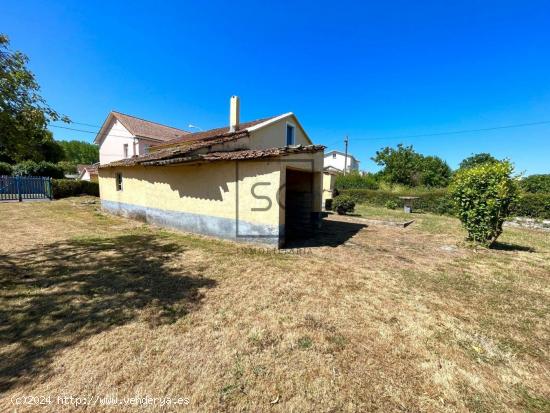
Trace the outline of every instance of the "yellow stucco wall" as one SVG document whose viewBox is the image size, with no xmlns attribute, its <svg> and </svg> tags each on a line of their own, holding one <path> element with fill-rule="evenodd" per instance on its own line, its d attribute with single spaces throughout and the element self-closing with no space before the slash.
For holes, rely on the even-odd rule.
<svg viewBox="0 0 550 413">
<path fill-rule="evenodd" d="M 327 173 L 323 173 L 323 183 L 322 204 L 324 209 L 325 201 L 328 199 L 332 199 L 333 197 L 334 186 L 336 178 L 336 174 Z"/>
<path fill-rule="evenodd" d="M 236 217 L 236 206 L 237 186 L 235 177 L 237 173 L 235 162 L 217 162 L 200 164 L 172 166 L 104 168 L 100 169 L 99 178 L 101 199 L 104 200 L 165 210 L 190 213 L 232 219 Z M 253 192 L 258 196 L 269 194 L 266 188 L 278 188 L 280 181 L 280 170 L 278 162 L 240 162 L 238 170 L 239 219 L 245 220 L 252 223 L 278 225 L 278 210 L 274 207 L 266 211 L 253 211 L 252 208 L 261 208 L 265 206 L 265 202 L 253 196 L 251 190 L 254 184 L 259 182 L 267 184 L 257 186 Z M 120 172 L 123 178 L 123 191 L 117 191 L 115 177 Z"/>
</svg>

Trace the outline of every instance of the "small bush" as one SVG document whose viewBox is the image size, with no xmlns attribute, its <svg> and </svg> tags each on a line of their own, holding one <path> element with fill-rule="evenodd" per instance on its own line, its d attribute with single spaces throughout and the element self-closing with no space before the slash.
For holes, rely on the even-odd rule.
<svg viewBox="0 0 550 413">
<path fill-rule="evenodd" d="M 13 168 L 12 165 L 9 164 L 4 162 L 0 162 L 0 176 L 11 176 L 13 172 Z"/>
<path fill-rule="evenodd" d="M 55 164 L 48 162 L 43 161 L 38 163 L 33 161 L 24 161 L 17 164 L 13 167 L 13 175 L 24 176 L 37 176 L 50 177 L 56 179 L 60 179 L 64 178 L 64 173 L 63 169 L 59 166 Z"/>
<path fill-rule="evenodd" d="M 99 196 L 99 184 L 95 182 L 77 180 L 63 179 L 53 179 L 52 184 L 53 198 L 57 199 L 81 195 L 86 195 Z"/>
<path fill-rule="evenodd" d="M 372 174 L 361 174 L 358 172 L 351 172 L 346 174 L 337 174 L 335 182 L 335 188 L 340 190 L 345 189 L 378 189 L 378 183 L 375 178 Z"/>
<path fill-rule="evenodd" d="M 502 226 L 506 217 L 510 215 L 511 207 L 517 197 L 517 186 L 515 181 L 511 176 L 513 168 L 509 161 L 487 163 L 467 169 L 460 170 L 454 177 L 450 189 L 451 196 L 455 204 L 459 218 L 468 232 L 468 240 L 490 246 L 502 232 Z"/>
<path fill-rule="evenodd" d="M 393 210 L 397 209 L 399 205 L 398 204 L 395 200 L 389 200 L 385 202 L 385 207 L 389 209 Z"/>
<path fill-rule="evenodd" d="M 532 175 L 520 180 L 519 184 L 522 190 L 526 192 L 533 193 L 550 193 L 550 174 L 540 174 L 538 175 Z"/>
<path fill-rule="evenodd" d="M 345 195 L 340 195 L 333 199 L 333 207 L 339 215 L 344 215 L 348 213 L 353 212 L 355 207 L 355 202 L 351 196 Z"/>
</svg>

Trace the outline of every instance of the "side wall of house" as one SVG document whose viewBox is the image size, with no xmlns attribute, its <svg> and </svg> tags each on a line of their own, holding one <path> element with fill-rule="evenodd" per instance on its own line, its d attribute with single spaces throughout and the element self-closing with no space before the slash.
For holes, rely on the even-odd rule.
<svg viewBox="0 0 550 413">
<path fill-rule="evenodd" d="M 102 207 L 107 211 L 132 217 L 159 225 L 212 236 L 250 242 L 260 242 L 277 246 L 279 242 L 279 212 L 275 195 L 280 183 L 280 166 L 278 162 L 269 161 L 247 162 L 222 162 L 160 167 L 143 167 L 99 168 L 99 179 Z M 117 190 L 116 173 L 122 174 L 122 190 Z"/>
</svg>

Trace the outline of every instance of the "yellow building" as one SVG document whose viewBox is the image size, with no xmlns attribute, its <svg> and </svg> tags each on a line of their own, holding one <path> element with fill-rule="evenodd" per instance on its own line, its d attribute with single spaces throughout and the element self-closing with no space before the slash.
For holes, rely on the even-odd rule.
<svg viewBox="0 0 550 413">
<path fill-rule="evenodd" d="M 239 123 L 239 98 L 231 97 L 230 126 L 181 136 L 150 148 L 148 153 L 118 160 L 99 166 L 99 179 L 101 203 L 104 210 L 164 226 L 202 234 L 240 241 L 265 243 L 281 247 L 288 239 L 309 234 L 320 224 L 322 197 L 323 146 L 313 144 L 294 114 L 290 113 L 245 123 Z M 104 125 L 100 133 L 110 134 L 109 125 Z"/>
</svg>

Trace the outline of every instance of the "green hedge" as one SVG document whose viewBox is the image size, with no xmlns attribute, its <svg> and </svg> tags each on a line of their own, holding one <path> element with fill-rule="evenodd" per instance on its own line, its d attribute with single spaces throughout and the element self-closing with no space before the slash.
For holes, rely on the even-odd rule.
<svg viewBox="0 0 550 413">
<path fill-rule="evenodd" d="M 357 172 L 351 172 L 345 175 L 343 174 L 337 174 L 335 181 L 335 187 L 337 190 L 354 189 L 378 189 L 379 186 L 375 178 L 372 174 L 361 174 Z"/>
<path fill-rule="evenodd" d="M 431 212 L 441 214 L 453 214 L 453 209 L 452 202 L 445 189 L 437 189 L 427 192 L 420 192 L 416 191 L 400 193 L 378 190 L 358 189 L 340 190 L 340 194 L 348 194 L 358 203 L 365 203 L 371 205 L 385 207 L 388 202 L 392 201 L 397 203 L 398 207 L 403 208 L 403 200 L 399 199 L 400 196 L 414 196 L 420 198 L 413 201 L 413 209 L 421 210 L 425 212 Z"/>
<path fill-rule="evenodd" d="M 528 176 L 520 180 L 519 183 L 520 187 L 526 192 L 533 193 L 543 193 L 550 194 L 550 174 L 539 174 L 535 175 Z"/>
<path fill-rule="evenodd" d="M 515 216 L 528 217 L 544 219 L 550 219 L 550 193 L 523 193 L 518 200 L 511 206 L 512 212 Z"/>
<path fill-rule="evenodd" d="M 52 184 L 53 198 L 57 199 L 81 195 L 86 195 L 99 196 L 99 184 L 96 182 L 84 181 L 80 180 L 60 179 L 53 179 Z"/>
<path fill-rule="evenodd" d="M 455 213 L 453 204 L 451 199 L 447 193 L 446 189 L 435 189 L 431 191 L 421 192 L 414 190 L 407 192 L 399 193 L 380 190 L 356 189 L 350 189 L 346 190 L 341 190 L 339 194 L 348 194 L 358 203 L 364 203 L 375 206 L 385 207 L 388 201 L 393 201 L 397 202 L 399 208 L 403 208 L 403 201 L 398 198 L 400 196 L 416 196 L 420 198 L 414 201 L 413 207 L 418 210 L 440 214 L 454 215 Z M 512 205 L 511 210 L 513 215 L 518 216 L 545 219 L 550 219 L 550 194 L 538 193 L 540 194 L 523 193 L 518 200 Z"/>
</svg>

